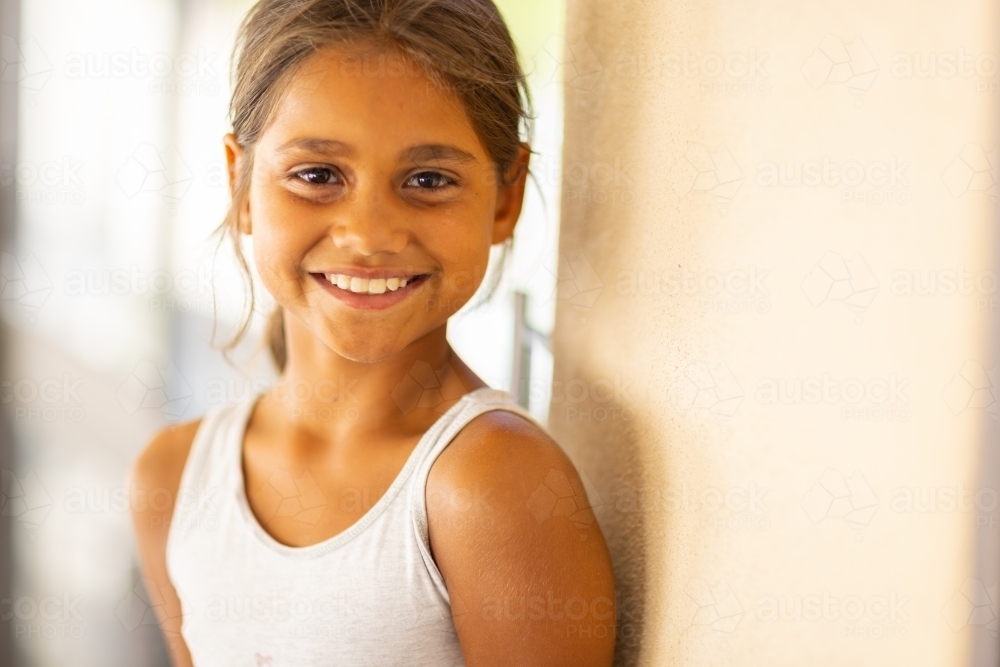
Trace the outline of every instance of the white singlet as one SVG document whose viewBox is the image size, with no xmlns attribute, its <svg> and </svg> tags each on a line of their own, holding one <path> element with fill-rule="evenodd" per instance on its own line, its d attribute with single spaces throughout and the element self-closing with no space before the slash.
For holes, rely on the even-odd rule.
<svg viewBox="0 0 1000 667">
<path fill-rule="evenodd" d="M 499 409 L 515 412 L 544 428 L 506 392 L 485 387 L 465 394 L 427 430 L 384 495 L 353 526 L 325 541 L 305 547 L 287 547 L 268 535 L 253 515 L 246 494 L 242 470 L 242 442 L 254 401 L 210 408 L 197 430 L 182 475 L 166 548 L 168 575 L 180 598 L 183 616 L 181 632 L 196 667 L 393 667 L 464 667 L 445 583 L 430 553 L 425 494 L 426 480 L 432 463 L 464 426 L 481 413 Z M 282 505 L 286 512 L 322 512 L 314 494 L 290 481 Z"/>
</svg>

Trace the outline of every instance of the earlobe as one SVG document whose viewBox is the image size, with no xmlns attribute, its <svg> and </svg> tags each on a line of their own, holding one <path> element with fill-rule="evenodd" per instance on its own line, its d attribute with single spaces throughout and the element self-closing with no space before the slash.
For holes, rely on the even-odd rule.
<svg viewBox="0 0 1000 667">
<path fill-rule="evenodd" d="M 241 234 L 248 235 L 252 235 L 252 225 L 249 207 L 249 198 L 244 194 L 243 201 L 239 203 L 240 209 L 238 215 L 238 227 Z"/>
</svg>

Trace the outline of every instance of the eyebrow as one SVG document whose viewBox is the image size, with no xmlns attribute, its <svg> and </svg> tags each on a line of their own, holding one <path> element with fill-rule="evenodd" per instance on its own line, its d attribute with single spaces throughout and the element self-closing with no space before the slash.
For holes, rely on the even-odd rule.
<svg viewBox="0 0 1000 667">
<path fill-rule="evenodd" d="M 354 153 L 353 149 L 348 145 L 338 141 L 327 139 L 311 137 L 293 139 L 278 147 L 278 152 L 285 152 L 296 149 L 319 153 L 349 155 Z"/>
<path fill-rule="evenodd" d="M 476 162 L 475 156 L 468 152 L 452 146 L 439 144 L 430 144 L 428 145 L 419 145 L 406 149 L 400 153 L 400 158 L 416 162 L 443 160 L 453 160 L 461 163 Z"/>
<path fill-rule="evenodd" d="M 415 162 L 420 162 L 444 160 L 452 160 L 462 163 L 475 162 L 476 158 L 473 154 L 453 146 L 442 144 L 427 144 L 410 147 L 401 151 L 399 155 L 399 159 Z M 309 152 L 351 156 L 355 153 L 352 147 L 340 141 L 315 137 L 305 137 L 291 140 L 278 147 L 278 152 L 286 152 L 292 150 L 303 150 Z"/>
</svg>

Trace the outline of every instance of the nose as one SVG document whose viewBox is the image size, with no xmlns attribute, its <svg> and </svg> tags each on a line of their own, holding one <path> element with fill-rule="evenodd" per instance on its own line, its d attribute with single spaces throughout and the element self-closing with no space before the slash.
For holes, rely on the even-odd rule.
<svg viewBox="0 0 1000 667">
<path fill-rule="evenodd" d="M 352 192 L 347 206 L 340 207 L 330 233 L 337 248 L 351 250 L 362 255 L 373 255 L 379 253 L 399 253 L 403 251 L 408 241 L 408 233 L 405 227 L 405 213 L 395 210 L 385 193 L 378 192 L 373 188 L 359 188 Z"/>
</svg>

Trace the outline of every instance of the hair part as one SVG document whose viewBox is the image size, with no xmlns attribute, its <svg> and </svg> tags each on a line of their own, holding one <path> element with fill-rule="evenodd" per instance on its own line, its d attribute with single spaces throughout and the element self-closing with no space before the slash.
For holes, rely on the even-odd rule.
<svg viewBox="0 0 1000 667">
<path fill-rule="evenodd" d="M 218 229 L 221 243 L 228 236 L 247 287 L 243 320 L 237 332 L 222 348 L 227 353 L 236 347 L 248 333 L 255 305 L 254 285 L 242 246 L 240 213 L 247 201 L 256 143 L 268 125 L 292 76 L 309 56 L 329 47 L 366 43 L 383 52 L 397 52 L 422 68 L 435 84 L 459 98 L 481 142 L 496 168 L 498 183 L 510 184 L 507 174 L 516 161 L 522 140 L 530 141 L 532 129 L 531 100 L 510 33 L 492 0 L 260 0 L 249 12 L 240 26 L 233 54 L 233 92 L 228 111 L 235 136 L 243 150 L 241 169 L 234 184 L 231 206 Z M 266 324 L 270 354 L 280 372 L 287 359 L 282 308 L 278 305 Z M 495 291 L 512 244 L 509 238 L 501 249 L 499 269 L 488 283 L 484 303 Z"/>
</svg>

